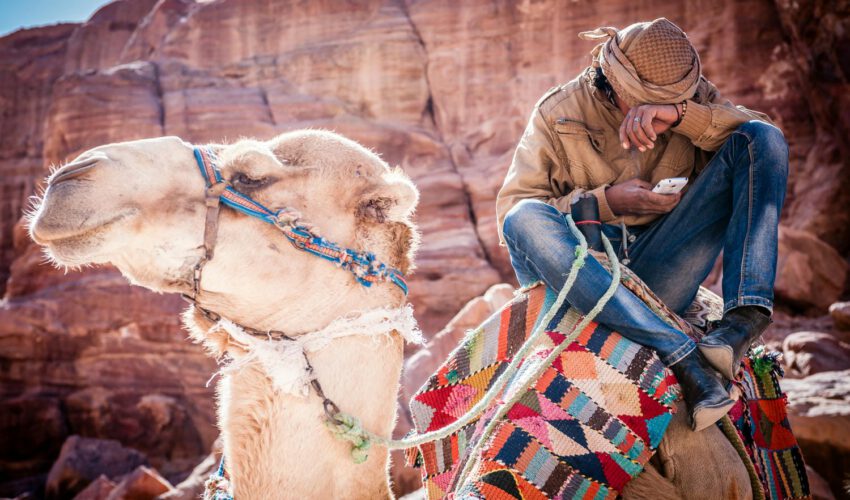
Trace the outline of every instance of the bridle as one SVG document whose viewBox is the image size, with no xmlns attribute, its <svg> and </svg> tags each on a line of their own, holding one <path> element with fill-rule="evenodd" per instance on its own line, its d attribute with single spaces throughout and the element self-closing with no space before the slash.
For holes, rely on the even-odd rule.
<svg viewBox="0 0 850 500">
<path fill-rule="evenodd" d="M 206 184 L 205 195 L 206 213 L 202 248 L 204 252 L 193 268 L 191 295 L 182 294 L 183 298 L 190 303 L 209 321 L 217 323 L 223 319 L 221 315 L 201 306 L 198 299 L 202 291 L 201 282 L 204 266 L 213 259 L 217 237 L 220 210 L 222 204 L 250 216 L 257 218 L 278 228 L 294 247 L 334 263 L 340 268 L 351 272 L 358 283 L 368 288 L 377 282 L 386 281 L 398 286 L 406 296 L 409 289 L 401 272 L 378 261 L 373 253 L 342 247 L 319 236 L 310 224 L 300 221 L 300 214 L 289 208 L 271 210 L 250 197 L 234 189 L 222 176 L 216 161 L 218 156 L 208 147 L 194 147 L 194 157 Z M 321 385 L 313 375 L 314 369 L 304 354 L 312 388 L 321 399 L 326 416 L 338 424 L 340 411 L 335 403 L 325 396 Z M 242 330 L 255 337 L 285 341 L 295 341 L 293 337 L 279 331 L 263 331 L 239 325 Z"/>
<path fill-rule="evenodd" d="M 399 287 L 406 296 L 409 291 L 402 272 L 378 261 L 373 253 L 342 247 L 319 236 L 310 224 L 300 221 L 300 215 L 290 208 L 285 207 L 276 211 L 268 208 L 246 195 L 236 190 L 223 178 L 217 165 L 215 152 L 208 148 L 194 147 L 194 156 L 198 167 L 206 183 L 205 198 L 206 212 L 203 243 L 204 254 L 193 268 L 193 289 L 190 302 L 196 303 L 201 290 L 200 285 L 203 266 L 213 258 L 217 236 L 220 207 L 223 204 L 247 215 L 257 218 L 278 228 L 294 247 L 334 263 L 340 268 L 350 271 L 361 285 L 368 287 L 377 282 L 388 281 Z"/>
</svg>

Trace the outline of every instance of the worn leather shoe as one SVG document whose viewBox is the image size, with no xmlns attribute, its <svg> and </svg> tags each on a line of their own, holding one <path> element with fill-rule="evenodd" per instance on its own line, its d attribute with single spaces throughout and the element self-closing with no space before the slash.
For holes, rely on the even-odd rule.
<svg viewBox="0 0 850 500">
<path fill-rule="evenodd" d="M 756 306 L 743 306 L 731 310 L 718 322 L 718 326 L 712 330 L 699 342 L 698 347 L 709 363 L 725 377 L 730 380 L 734 380 L 739 369 L 743 358 L 753 341 L 759 337 L 771 322 L 770 317 L 763 308 Z"/>
<path fill-rule="evenodd" d="M 683 393 L 684 400 L 690 412 L 690 418 L 692 429 L 698 431 L 705 429 L 726 415 L 734 404 L 717 373 L 707 362 L 698 350 L 694 349 L 691 353 L 670 367 L 677 379 Z"/>
</svg>

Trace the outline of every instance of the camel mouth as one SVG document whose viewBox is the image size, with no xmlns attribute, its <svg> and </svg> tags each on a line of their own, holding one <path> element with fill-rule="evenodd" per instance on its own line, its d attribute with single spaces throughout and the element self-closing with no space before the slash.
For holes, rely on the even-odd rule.
<svg viewBox="0 0 850 500">
<path fill-rule="evenodd" d="M 77 228 L 73 230 L 57 231 L 52 228 L 46 232 L 39 224 L 38 217 L 30 224 L 30 233 L 32 240 L 43 247 L 50 259 L 57 265 L 67 267 L 76 267 L 99 261 L 96 252 L 92 251 L 101 246 L 108 232 L 116 225 L 132 216 L 137 211 L 129 209 L 122 212 L 102 222 Z"/>
<path fill-rule="evenodd" d="M 32 239 L 39 245 L 47 245 L 59 243 L 66 240 L 78 240 L 90 233 L 99 231 L 127 218 L 135 212 L 134 210 L 127 210 L 104 221 L 91 224 L 81 225 L 75 228 L 63 229 L 53 228 L 55 227 L 45 228 L 43 224 L 39 224 L 40 219 L 36 219 L 30 226 L 30 231 Z"/>
</svg>

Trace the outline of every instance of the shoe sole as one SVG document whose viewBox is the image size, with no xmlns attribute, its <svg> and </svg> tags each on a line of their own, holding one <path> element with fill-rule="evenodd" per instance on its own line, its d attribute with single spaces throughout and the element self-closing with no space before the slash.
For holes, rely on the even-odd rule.
<svg viewBox="0 0 850 500">
<path fill-rule="evenodd" d="M 704 357 L 717 371 L 727 379 L 731 381 L 735 381 L 735 373 L 737 372 L 734 361 L 734 354 L 730 346 L 718 346 L 698 344 L 698 348 Z"/>
<path fill-rule="evenodd" d="M 692 427 L 694 431 L 698 432 L 713 425 L 727 414 L 735 403 L 730 399 L 721 404 L 708 407 L 702 407 L 697 409 L 692 416 Z"/>
</svg>

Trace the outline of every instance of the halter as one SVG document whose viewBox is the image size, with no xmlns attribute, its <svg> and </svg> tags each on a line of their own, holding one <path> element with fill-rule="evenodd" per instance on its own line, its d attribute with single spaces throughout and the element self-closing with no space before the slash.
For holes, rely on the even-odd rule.
<svg viewBox="0 0 850 500">
<path fill-rule="evenodd" d="M 222 203 L 238 211 L 261 220 L 278 228 L 294 247 L 332 262 L 341 268 L 350 271 L 361 285 L 368 287 L 379 281 L 389 281 L 400 288 L 406 296 L 409 289 L 401 272 L 378 261 L 373 253 L 344 248 L 317 235 L 309 224 L 300 223 L 296 212 L 287 208 L 273 211 L 248 196 L 237 191 L 224 180 L 216 163 L 216 155 L 208 148 L 194 147 L 194 155 L 199 169 L 206 183 L 205 202 L 207 208 L 204 233 L 204 255 L 193 269 L 193 288 L 192 297 L 185 297 L 197 305 L 197 297 L 200 292 L 200 283 L 203 266 L 213 258 L 217 235 L 219 210 Z"/>
</svg>

